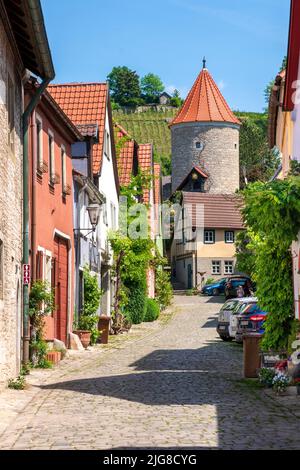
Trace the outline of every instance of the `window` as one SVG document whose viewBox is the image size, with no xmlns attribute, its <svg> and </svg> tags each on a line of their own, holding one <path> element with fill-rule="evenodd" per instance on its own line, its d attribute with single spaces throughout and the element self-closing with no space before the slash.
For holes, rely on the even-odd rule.
<svg viewBox="0 0 300 470">
<path fill-rule="evenodd" d="M 198 150 L 202 151 L 204 147 L 204 144 L 202 142 L 198 141 L 195 143 L 195 148 Z"/>
<path fill-rule="evenodd" d="M 48 144 L 49 160 L 49 164 L 48 162 L 49 168 L 49 179 L 51 183 L 53 183 L 55 178 L 55 169 L 54 150 L 54 136 L 52 132 L 50 131 L 49 130 L 48 137 Z"/>
<path fill-rule="evenodd" d="M 204 233 L 204 243 L 207 244 L 214 244 L 215 242 L 215 231 L 213 230 L 205 230 Z"/>
<path fill-rule="evenodd" d="M 117 227 L 116 226 L 116 208 L 114 204 L 112 202 L 111 204 L 111 227 L 114 231 Z"/>
<path fill-rule="evenodd" d="M 3 243 L 1 239 L 0 242 L 0 299 L 3 299 L 4 289 L 4 278 L 3 280 L 4 272 L 4 258 L 3 247 Z"/>
<path fill-rule="evenodd" d="M 219 261 L 212 261 L 212 274 L 215 275 L 220 275 L 221 273 L 221 262 Z"/>
<path fill-rule="evenodd" d="M 107 207 L 107 203 L 106 201 L 104 205 L 103 203 L 103 223 L 106 225 L 108 225 L 108 220 Z"/>
<path fill-rule="evenodd" d="M 42 171 L 43 161 L 43 150 L 42 121 L 41 119 L 37 114 L 36 119 L 36 131 L 37 151 L 37 169 L 38 171 Z"/>
<path fill-rule="evenodd" d="M 109 159 L 110 155 L 110 136 L 108 132 L 106 131 L 105 130 L 104 143 L 104 152 L 105 154 Z"/>
<path fill-rule="evenodd" d="M 235 236 L 234 231 L 225 231 L 225 243 L 234 243 L 235 240 Z"/>
<path fill-rule="evenodd" d="M 66 152 L 64 147 L 62 145 L 61 150 L 61 162 L 62 180 L 62 191 L 65 195 L 66 191 L 67 182 L 66 175 Z"/>
<path fill-rule="evenodd" d="M 14 151 L 14 133 L 15 107 L 15 92 L 14 85 L 9 75 L 8 76 L 7 101 L 8 124 L 9 137 L 8 142 L 9 140 L 9 145 L 11 150 Z"/>
<path fill-rule="evenodd" d="M 234 270 L 234 265 L 233 261 L 225 261 L 224 264 L 224 274 L 233 274 Z"/>
</svg>

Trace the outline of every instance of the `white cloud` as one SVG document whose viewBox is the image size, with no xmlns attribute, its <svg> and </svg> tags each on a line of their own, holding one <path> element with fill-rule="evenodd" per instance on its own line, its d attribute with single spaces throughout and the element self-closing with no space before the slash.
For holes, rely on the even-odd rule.
<svg viewBox="0 0 300 470">
<path fill-rule="evenodd" d="M 218 83 L 218 86 L 220 90 L 224 90 L 225 89 L 227 85 L 224 81 L 224 80 L 221 79 Z"/>
</svg>

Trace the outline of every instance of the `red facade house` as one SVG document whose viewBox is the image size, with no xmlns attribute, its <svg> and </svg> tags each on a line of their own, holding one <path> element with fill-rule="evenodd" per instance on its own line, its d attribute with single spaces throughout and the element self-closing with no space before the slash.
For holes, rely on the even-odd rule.
<svg viewBox="0 0 300 470">
<path fill-rule="evenodd" d="M 46 91 L 30 119 L 29 153 L 30 221 L 31 259 L 32 280 L 40 279 L 47 281 L 55 291 L 55 310 L 45 318 L 45 339 L 49 340 L 58 339 L 68 345 L 69 341 L 68 335 L 72 331 L 73 315 L 73 292 L 74 270 L 72 172 L 71 144 L 82 139 L 80 132 L 64 113 L 48 92 Z M 26 99 L 29 100 L 37 85 L 33 80 L 26 90 Z"/>
</svg>

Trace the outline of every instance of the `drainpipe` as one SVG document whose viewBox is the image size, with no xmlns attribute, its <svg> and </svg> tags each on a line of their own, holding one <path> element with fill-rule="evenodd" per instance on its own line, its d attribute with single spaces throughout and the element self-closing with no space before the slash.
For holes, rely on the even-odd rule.
<svg viewBox="0 0 300 470">
<path fill-rule="evenodd" d="M 23 114 L 23 264 L 29 264 L 29 180 L 28 182 L 29 174 L 28 147 L 29 139 L 29 126 L 30 116 L 39 102 L 40 98 L 53 77 L 44 79 L 37 89 L 26 108 Z M 25 364 L 29 362 L 29 344 L 30 340 L 29 315 L 29 285 L 23 285 L 23 363 Z"/>
<path fill-rule="evenodd" d="M 36 183 L 37 161 L 37 150 L 36 119 L 36 114 L 35 109 L 32 114 L 30 129 L 31 141 L 32 171 L 31 186 L 32 190 L 31 195 L 31 260 L 31 279 L 33 283 L 36 279 Z"/>
</svg>

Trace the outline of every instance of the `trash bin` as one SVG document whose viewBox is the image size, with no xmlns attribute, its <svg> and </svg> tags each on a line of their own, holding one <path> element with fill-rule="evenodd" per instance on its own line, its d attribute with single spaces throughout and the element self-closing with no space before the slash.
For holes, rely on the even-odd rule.
<svg viewBox="0 0 300 470">
<path fill-rule="evenodd" d="M 100 338 L 99 336 L 100 341 L 102 344 L 106 344 L 108 343 L 109 333 L 109 329 L 111 317 L 103 315 L 99 316 L 98 329 L 100 332 Z"/>
<path fill-rule="evenodd" d="M 243 342 L 244 376 L 246 378 L 257 378 L 258 374 L 258 370 L 261 366 L 260 345 L 261 340 L 262 336 L 261 334 L 249 334 L 244 336 Z"/>
</svg>

